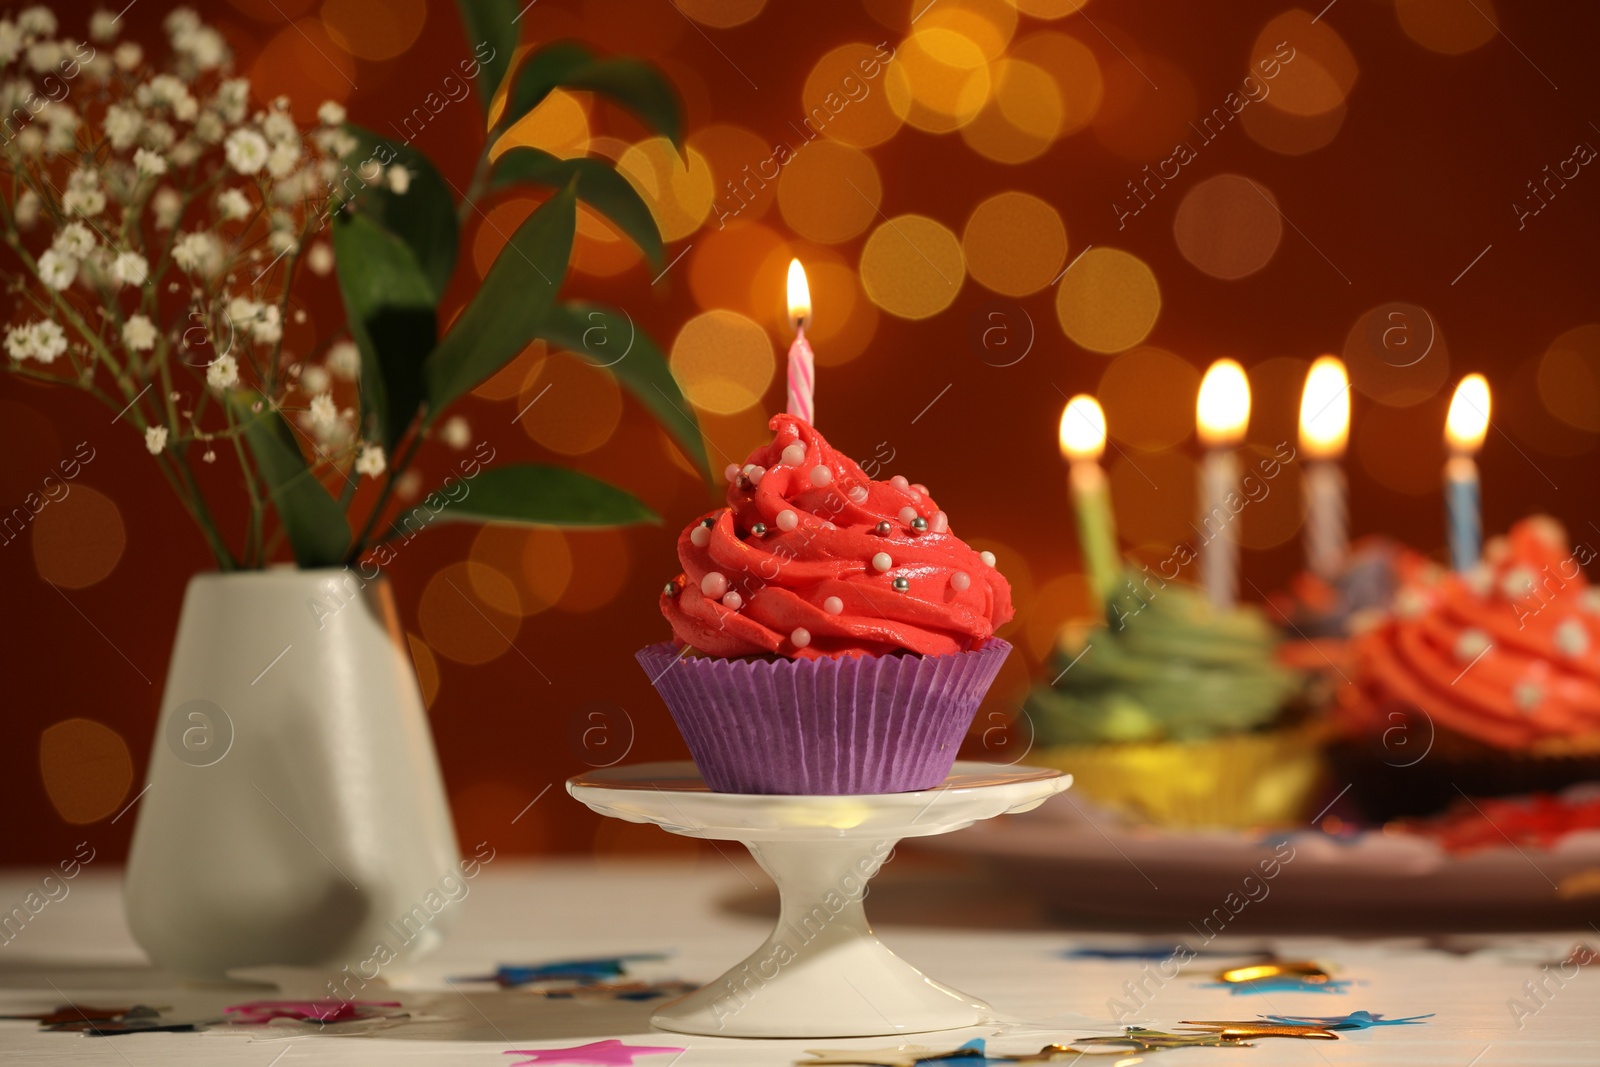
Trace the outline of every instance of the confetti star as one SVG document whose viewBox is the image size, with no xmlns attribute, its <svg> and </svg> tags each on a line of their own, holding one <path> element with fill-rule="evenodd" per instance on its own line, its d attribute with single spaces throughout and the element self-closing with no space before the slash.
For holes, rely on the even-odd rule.
<svg viewBox="0 0 1600 1067">
<path fill-rule="evenodd" d="M 1229 1039 L 1240 1039 L 1254 1037 L 1270 1037 L 1311 1038 L 1337 1040 L 1338 1035 L 1320 1026 L 1270 1021 L 1260 1022 L 1248 1021 L 1183 1021 L 1183 1025 L 1201 1031 L 1212 1032 Z"/>
<path fill-rule="evenodd" d="M 1347 980 L 1315 980 L 1299 976 L 1284 976 L 1240 982 L 1203 983 L 1204 988 L 1226 988 L 1236 995 L 1246 995 L 1264 993 L 1297 992 L 1332 994 L 1343 994 L 1352 983 Z"/>
<path fill-rule="evenodd" d="M 1395 1019 L 1386 1019 L 1381 1013 L 1376 1014 L 1361 1010 L 1343 1016 L 1329 1017 L 1310 1017 L 1267 1015 L 1261 1017 L 1271 1022 L 1320 1026 L 1329 1030 L 1354 1030 L 1380 1026 L 1419 1024 L 1423 1020 L 1434 1017 L 1435 1013 Z"/>
<path fill-rule="evenodd" d="M 131 1011 L 130 1007 L 101 1008 L 89 1006 L 79 1006 L 67 1005 L 51 1011 L 27 1014 L 10 1014 L 0 1015 L 0 1020 L 28 1020 L 48 1024 L 115 1019 Z"/>
<path fill-rule="evenodd" d="M 534 1064 L 584 1065 L 588 1067 L 626 1067 L 634 1063 L 635 1057 L 657 1054 L 682 1053 L 687 1050 L 678 1047 L 628 1046 L 614 1038 L 579 1046 L 551 1049 L 509 1050 L 506 1055 L 528 1056 L 533 1058 L 519 1062 L 512 1067 L 527 1067 Z"/>
<path fill-rule="evenodd" d="M 526 965 L 501 965 L 493 975 L 462 978 L 455 981 L 493 981 L 505 988 L 545 981 L 598 982 L 603 979 L 624 976 L 626 963 L 664 960 L 665 956 L 652 954 L 635 954 L 626 956 L 562 960 Z"/>
</svg>

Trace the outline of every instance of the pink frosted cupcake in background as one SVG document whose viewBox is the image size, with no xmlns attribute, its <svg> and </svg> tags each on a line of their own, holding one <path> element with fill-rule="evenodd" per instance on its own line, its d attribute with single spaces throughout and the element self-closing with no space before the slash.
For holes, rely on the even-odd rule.
<svg viewBox="0 0 1600 1067">
<path fill-rule="evenodd" d="M 727 506 L 702 517 L 681 533 L 677 549 L 684 571 L 665 586 L 660 603 L 676 640 L 639 651 L 637 657 L 662 696 L 710 789 L 722 792 L 825 795 L 910 791 L 935 786 L 945 779 L 974 714 L 1011 647 L 993 632 L 1013 616 L 1009 585 L 995 568 L 992 554 L 974 551 L 951 531 L 948 518 L 924 488 L 899 477 L 874 482 L 807 423 L 789 414 L 771 420 L 776 439 L 730 473 Z"/>
</svg>

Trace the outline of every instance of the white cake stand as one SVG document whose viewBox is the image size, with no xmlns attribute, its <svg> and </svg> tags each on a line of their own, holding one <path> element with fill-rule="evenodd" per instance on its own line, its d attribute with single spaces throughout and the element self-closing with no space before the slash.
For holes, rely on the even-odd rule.
<svg viewBox="0 0 1600 1067">
<path fill-rule="evenodd" d="M 741 841 L 778 886 L 781 908 L 776 929 L 755 953 L 703 989 L 665 1005 L 651 1020 L 659 1028 L 678 1032 L 734 1037 L 809 1038 L 889 1035 L 958 1028 L 991 1021 L 989 1005 L 932 980 L 894 954 L 874 935 L 861 905 L 867 884 L 901 838 L 945 834 L 999 815 L 1030 810 L 1071 785 L 1071 777 L 1052 770 L 959 761 L 941 786 L 917 792 L 845 796 L 799 796 L 714 793 L 708 790 L 691 762 L 608 767 L 568 781 L 568 793 L 600 814 L 638 823 L 652 823 L 684 837 Z"/>
</svg>

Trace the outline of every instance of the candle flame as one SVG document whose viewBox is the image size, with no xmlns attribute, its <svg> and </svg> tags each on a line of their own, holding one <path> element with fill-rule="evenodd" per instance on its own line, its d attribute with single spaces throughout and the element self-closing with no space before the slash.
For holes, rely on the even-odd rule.
<svg viewBox="0 0 1600 1067">
<path fill-rule="evenodd" d="M 1248 381 L 1242 366 L 1233 359 L 1222 359 L 1213 363 L 1202 380 L 1197 403 L 1197 426 L 1202 443 L 1211 448 L 1235 444 L 1243 439 L 1250 415 L 1250 393 Z"/>
<path fill-rule="evenodd" d="M 1446 438 L 1452 450 L 1460 454 L 1470 455 L 1476 453 L 1483 443 L 1490 417 L 1490 396 L 1488 384 L 1483 375 L 1475 373 L 1464 377 L 1457 386 L 1447 415 Z"/>
<path fill-rule="evenodd" d="M 1337 357 L 1324 355 L 1314 361 L 1307 375 L 1302 396 L 1299 430 L 1301 447 L 1311 459 L 1332 459 L 1342 455 L 1347 445 L 1350 419 L 1349 383 L 1343 364 Z"/>
<path fill-rule="evenodd" d="M 1104 451 L 1107 433 L 1106 421 L 1102 407 L 1093 396 L 1081 394 L 1071 398 L 1063 411 L 1059 425 L 1058 440 L 1062 455 L 1069 460 L 1098 459 Z"/>
<path fill-rule="evenodd" d="M 811 302 L 808 282 L 800 260 L 792 259 L 788 269 L 787 282 L 788 307 L 791 325 L 797 329 L 802 328 L 811 318 Z"/>
</svg>

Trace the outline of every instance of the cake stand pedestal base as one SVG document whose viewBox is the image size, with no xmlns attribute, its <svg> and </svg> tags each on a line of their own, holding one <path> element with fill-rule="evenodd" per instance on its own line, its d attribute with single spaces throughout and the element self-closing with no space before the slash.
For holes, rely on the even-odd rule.
<svg viewBox="0 0 1600 1067">
<path fill-rule="evenodd" d="M 651 1021 L 664 1030 L 717 1036 L 802 1038 L 894 1035 L 965 1027 L 991 1021 L 985 1003 L 934 981 L 890 951 L 873 933 L 862 904 L 868 883 L 903 838 L 948 833 L 995 816 L 1028 810 L 1071 785 L 1071 777 L 1052 770 L 958 762 L 942 785 L 918 792 L 846 796 L 755 795 L 710 793 L 690 762 L 607 768 L 568 781 L 570 794 L 600 814 L 657 826 L 685 837 L 740 841 L 777 884 L 781 903 L 778 923 L 766 942 L 745 960 L 702 989 L 664 1006 Z"/>
</svg>

